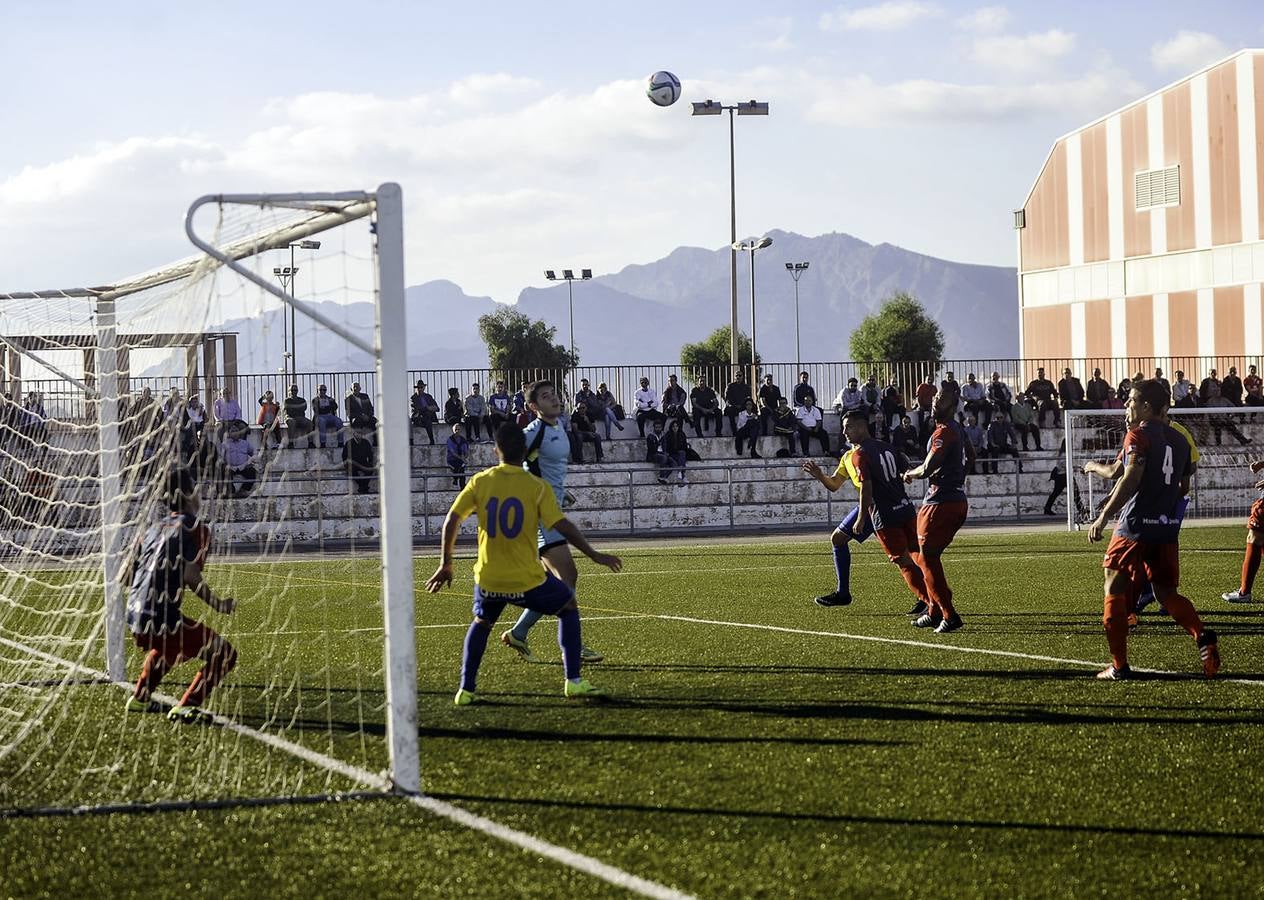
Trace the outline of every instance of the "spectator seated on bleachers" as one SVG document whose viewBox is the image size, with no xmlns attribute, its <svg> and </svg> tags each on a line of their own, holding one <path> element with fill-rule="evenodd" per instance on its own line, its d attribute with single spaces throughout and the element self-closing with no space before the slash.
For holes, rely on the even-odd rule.
<svg viewBox="0 0 1264 900">
<path fill-rule="evenodd" d="M 1052 413 L 1055 419 L 1059 411 L 1056 398 L 1056 389 L 1053 383 L 1046 377 L 1044 368 L 1037 368 L 1037 377 L 1030 382 L 1024 393 L 1036 403 L 1036 426 L 1043 427 L 1046 414 Z"/>
<path fill-rule="evenodd" d="M 939 389 L 939 395 L 951 395 L 955 397 L 953 411 L 954 417 L 958 417 L 960 421 L 964 424 L 964 414 L 962 409 L 961 394 L 962 384 L 955 379 L 955 375 L 953 371 L 947 371 L 944 380 L 940 382 Z"/>
<path fill-rule="evenodd" d="M 992 408 L 986 397 L 986 390 L 983 384 L 978 381 L 975 373 L 968 373 L 966 382 L 961 389 L 961 396 L 964 403 L 964 408 L 967 415 L 973 414 L 980 421 L 988 423 L 991 419 Z"/>
<path fill-rule="evenodd" d="M 1236 366 L 1231 366 L 1221 383 L 1221 394 L 1232 406 L 1243 406 L 1243 399 L 1244 385 L 1242 380 L 1238 375 Z"/>
<path fill-rule="evenodd" d="M 834 401 L 833 408 L 841 419 L 846 417 L 851 411 L 863 409 L 864 405 L 864 397 L 859 387 L 858 378 L 852 377 L 848 379 L 846 387 L 840 390 Z"/>
<path fill-rule="evenodd" d="M 662 400 L 662 412 L 669 419 L 676 419 L 683 426 L 685 422 L 689 421 L 689 414 L 687 406 L 688 394 L 678 382 L 676 374 L 669 374 L 668 379 L 668 384 L 664 390 Z"/>
<path fill-rule="evenodd" d="M 1223 397 L 1222 384 L 1217 375 L 1217 369 L 1211 368 L 1207 377 L 1200 383 L 1197 397 L 1198 405 L 1203 406 L 1207 405 L 1207 402 L 1214 392 L 1214 396 L 1219 397 Z"/>
<path fill-rule="evenodd" d="M 1125 403 L 1119 399 L 1115 389 L 1108 387 L 1105 400 L 1103 402 L 1102 409 L 1107 410 L 1118 410 L 1125 408 Z"/>
<path fill-rule="evenodd" d="M 757 449 L 757 442 L 761 432 L 760 418 L 754 399 L 747 398 L 744 408 L 737 416 L 736 420 L 735 441 L 735 449 L 738 456 L 742 456 L 744 443 L 749 441 L 750 453 L 750 458 L 762 458 Z"/>
<path fill-rule="evenodd" d="M 1023 451 L 1029 450 L 1029 436 L 1034 440 L 1034 450 L 1041 450 L 1041 432 L 1037 420 L 1037 411 L 1034 402 L 1027 397 L 1025 393 L 1020 392 L 1015 399 L 1010 413 L 1011 423 L 1021 440 Z"/>
<path fill-rule="evenodd" d="M 659 468 L 657 479 L 660 484 L 666 484 L 671 472 L 671 466 L 664 447 L 665 429 L 665 420 L 654 420 L 651 425 L 650 434 L 645 437 L 646 445 L 645 461 L 656 464 Z"/>
<path fill-rule="evenodd" d="M 463 406 L 464 410 L 463 423 L 471 440 L 475 443 L 483 443 L 483 427 L 488 424 L 488 420 L 486 399 L 480 392 L 480 387 L 479 383 L 472 383 L 471 388 L 471 394 L 466 397 Z"/>
<path fill-rule="evenodd" d="M 992 372 L 990 381 L 987 386 L 987 399 L 993 410 L 1002 412 L 1008 418 L 1013 404 L 1013 394 L 1008 384 L 1001 380 L 998 372 Z"/>
<path fill-rule="evenodd" d="M 723 413 L 729 422 L 731 432 L 736 436 L 739 427 L 738 420 L 740 415 L 746 408 L 747 400 L 753 400 L 750 386 L 747 382 L 743 369 L 739 367 L 734 370 L 733 380 L 726 388 L 724 394 L 724 401 L 725 405 Z"/>
<path fill-rule="evenodd" d="M 453 474 L 453 484 L 458 490 L 465 487 L 466 481 L 464 474 L 466 467 L 470 444 L 463 432 L 463 425 L 459 422 L 453 422 L 451 426 L 451 435 L 447 438 L 445 446 L 447 466 Z"/>
<path fill-rule="evenodd" d="M 651 387 L 648 377 L 642 377 L 639 382 L 640 387 L 636 392 L 634 398 L 636 406 L 636 422 L 640 436 L 645 437 L 645 422 L 662 422 L 666 418 L 659 409 L 659 399 L 657 391 Z"/>
<path fill-rule="evenodd" d="M 299 389 L 297 385 L 291 385 L 283 405 L 287 435 L 287 447 L 292 450 L 296 439 L 304 437 L 308 438 L 308 447 L 312 446 L 314 427 L 312 422 L 307 416 L 308 405 L 306 399 L 299 396 Z"/>
<path fill-rule="evenodd" d="M 999 471 L 997 462 L 1001 457 L 1010 456 L 1016 460 L 1018 473 L 1022 473 L 1022 465 L 1019 455 L 1017 434 L 1002 412 L 995 412 L 986 432 L 986 456 L 989 461 L 987 465 L 987 472 L 994 475 Z"/>
<path fill-rule="evenodd" d="M 198 395 L 194 394 L 187 401 L 183 420 L 185 428 L 192 431 L 198 436 L 202 435 L 206 422 L 206 411 Z"/>
<path fill-rule="evenodd" d="M 622 431 L 622 425 L 614 421 L 613 411 L 609 410 L 597 392 L 591 390 L 589 379 L 581 379 L 579 389 L 576 393 L 575 400 L 577 407 L 582 406 L 586 409 L 589 420 L 595 425 L 599 423 L 603 425 L 607 442 L 611 439 L 611 427 L 616 426 Z"/>
<path fill-rule="evenodd" d="M 600 382 L 596 390 L 597 398 L 603 403 L 607 411 L 606 416 L 607 421 L 614 425 L 618 430 L 623 430 L 622 422 L 626 417 L 625 410 L 609 389 L 605 382 Z M 609 439 L 609 424 L 606 429 Z"/>
<path fill-rule="evenodd" d="M 1063 375 L 1058 384 L 1058 392 L 1061 408 L 1065 410 L 1069 409 L 1073 410 L 1083 408 L 1086 400 L 1086 392 L 1079 378 L 1074 376 L 1070 368 L 1064 368 Z"/>
<path fill-rule="evenodd" d="M 881 408 L 882 418 L 882 427 L 881 434 L 884 440 L 888 440 L 893 431 L 899 424 L 901 419 L 907 412 L 902 392 L 895 380 L 891 379 L 882 392 Z"/>
<path fill-rule="evenodd" d="M 317 389 L 317 394 L 312 403 L 313 418 L 317 427 L 320 448 L 326 447 L 328 433 L 333 432 L 337 439 L 339 448 L 343 445 L 342 431 L 344 424 L 341 418 L 337 415 L 338 409 L 338 402 L 328 394 L 327 386 L 320 384 Z"/>
<path fill-rule="evenodd" d="M 592 443 L 595 448 L 595 461 L 599 463 L 603 461 L 603 452 L 601 440 L 588 413 L 588 408 L 585 404 L 581 403 L 575 407 L 575 411 L 570 417 L 568 435 L 570 439 L 572 461 L 578 464 L 583 464 L 583 453 L 582 448 L 585 443 Z"/>
<path fill-rule="evenodd" d="M 1172 387 L 1172 406 L 1178 408 L 1193 408 L 1197 406 L 1196 392 L 1192 382 L 1187 379 L 1183 371 L 1177 370 L 1175 374 L 1175 380 Z"/>
<path fill-rule="evenodd" d="M 798 433 L 799 422 L 795 409 L 791 408 L 786 398 L 781 397 L 770 423 L 771 427 L 770 434 L 785 438 L 787 446 L 776 451 L 778 456 L 793 456 L 796 452 L 796 440 Z M 805 446 L 804 453 L 808 453 Z"/>
<path fill-rule="evenodd" d="M 677 472 L 679 483 L 686 484 L 686 466 L 689 447 L 687 438 L 682 420 L 676 419 L 670 419 L 660 445 L 660 452 L 665 456 L 668 467 L 668 478 L 672 470 Z"/>
<path fill-rule="evenodd" d="M 516 415 L 513 410 L 513 401 L 506 388 L 505 382 L 497 381 L 494 386 L 494 391 L 487 399 L 487 419 L 489 436 L 494 436 L 500 425 L 516 421 Z"/>
<path fill-rule="evenodd" d="M 353 382 L 345 400 L 345 407 L 347 415 L 347 425 L 352 429 L 362 429 L 371 440 L 375 440 L 375 431 L 378 424 L 373 403 L 370 397 L 363 391 L 359 382 Z"/>
<path fill-rule="evenodd" d="M 699 376 L 696 385 L 690 393 L 690 401 L 692 412 L 692 424 L 697 438 L 703 437 L 704 429 L 708 421 L 712 421 L 712 431 L 715 436 L 720 436 L 723 432 L 723 420 L 719 398 L 714 389 L 709 386 L 704 376 Z"/>
<path fill-rule="evenodd" d="M 1258 375 L 1257 366 L 1248 365 L 1248 375 L 1242 380 L 1245 392 L 1244 405 L 1253 407 L 1264 406 L 1264 380 Z"/>
<path fill-rule="evenodd" d="M 758 390 L 757 403 L 761 417 L 761 428 L 764 434 L 771 434 L 774 415 L 783 396 L 778 386 L 774 384 L 774 377 L 770 373 L 763 377 L 763 381 Z"/>
<path fill-rule="evenodd" d="M 269 440 L 271 440 L 274 448 L 280 446 L 281 408 L 275 398 L 273 391 L 267 389 L 258 400 L 259 411 L 256 424 L 262 427 L 261 447 L 266 448 Z"/>
<path fill-rule="evenodd" d="M 223 468 L 224 487 L 231 498 L 241 498 L 249 495 L 253 490 L 258 479 L 258 473 L 253 463 L 254 451 L 246 437 L 239 432 L 230 431 L 221 443 L 220 452 Z"/>
<path fill-rule="evenodd" d="M 440 412 L 436 399 L 426 390 L 427 384 L 423 380 L 415 383 L 415 389 L 410 398 L 410 422 L 413 428 L 420 427 L 426 431 L 431 445 L 435 443 L 433 427 L 437 423 Z"/>
<path fill-rule="evenodd" d="M 459 393 L 459 388 L 453 387 L 448 389 L 448 395 L 443 409 L 444 421 L 446 425 L 460 424 L 464 425 L 464 405 Z"/>
<path fill-rule="evenodd" d="M 799 373 L 799 382 L 794 386 L 793 397 L 793 407 L 798 407 L 803 405 L 804 399 L 809 393 L 814 397 L 818 394 L 810 383 L 810 376 L 808 372 L 804 371 Z"/>
<path fill-rule="evenodd" d="M 969 415 L 963 430 L 967 440 L 973 448 L 976 461 L 986 457 L 987 443 L 987 436 L 985 431 L 978 423 L 977 416 Z M 978 474 L 975 463 L 971 463 L 967 471 L 968 476 Z"/>
<path fill-rule="evenodd" d="M 352 427 L 350 437 L 343 446 L 341 456 L 349 480 L 355 487 L 359 494 L 366 494 L 373 490 L 377 473 L 374 446 L 368 438 L 370 431 L 362 427 Z"/>
<path fill-rule="evenodd" d="M 240 404 L 233 396 L 230 388 L 226 387 L 220 391 L 219 397 L 215 400 L 212 408 L 217 425 L 217 432 L 221 440 L 227 429 L 238 430 L 245 424 L 242 418 L 242 410 Z"/>
<path fill-rule="evenodd" d="M 797 431 L 802 453 L 806 455 L 810 455 L 810 441 L 812 437 L 816 437 L 821 447 L 822 455 L 828 456 L 832 455 L 829 436 L 824 425 L 824 414 L 820 407 L 816 406 L 814 396 L 807 395 L 803 406 L 796 408 L 795 415 L 798 425 Z"/>
<path fill-rule="evenodd" d="M 1092 409 L 1106 409 L 1105 404 L 1108 392 L 1112 391 L 1110 384 L 1102 376 L 1100 368 L 1094 368 L 1093 375 L 1085 387 L 1085 408 Z"/>
<path fill-rule="evenodd" d="M 892 431 L 890 442 L 893 446 L 911 460 L 923 458 L 925 454 L 925 449 L 919 438 L 918 430 L 914 427 L 910 416 L 904 414 L 897 425 Z"/>
<path fill-rule="evenodd" d="M 879 433 L 875 426 L 881 411 L 881 396 L 882 392 L 878 385 L 876 374 L 871 373 L 865 384 L 860 387 L 864 403 L 864 407 L 869 416 L 870 428 L 875 435 Z"/>
<path fill-rule="evenodd" d="M 1242 433 L 1229 415 L 1221 416 L 1217 415 L 1208 417 L 1203 427 L 1200 443 L 1210 443 L 1207 439 L 1207 431 L 1211 431 L 1218 446 L 1222 444 L 1223 431 L 1227 431 L 1244 446 L 1251 442 L 1249 438 Z M 1208 390 L 1207 398 L 1202 405 L 1207 408 L 1233 409 L 1234 405 L 1227 399 L 1221 395 L 1221 382 L 1213 381 L 1207 386 Z"/>
<path fill-rule="evenodd" d="M 917 387 L 915 393 L 916 407 L 915 411 L 916 415 L 914 422 L 919 432 L 919 443 L 924 445 L 929 439 L 933 430 L 933 405 L 938 392 L 933 373 L 927 373 L 922 382 Z"/>
</svg>

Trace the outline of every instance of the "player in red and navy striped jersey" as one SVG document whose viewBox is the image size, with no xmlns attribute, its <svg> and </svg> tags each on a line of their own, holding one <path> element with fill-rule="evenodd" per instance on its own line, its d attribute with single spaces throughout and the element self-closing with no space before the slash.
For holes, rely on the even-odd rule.
<svg viewBox="0 0 1264 900">
<path fill-rule="evenodd" d="M 968 506 L 965 490 L 966 473 L 974 462 L 975 452 L 955 419 L 956 397 L 950 391 L 937 396 L 933 411 L 936 423 L 926 459 L 921 464 L 905 473 L 904 480 L 909 483 L 918 478 L 928 478 L 929 484 L 923 505 L 917 515 L 917 529 L 920 545 L 920 564 L 926 584 L 930 608 L 912 623 L 917 627 L 929 627 L 942 634 L 961 629 L 963 623 L 953 604 L 953 594 L 944 572 L 941 556 L 967 518 Z"/>
<path fill-rule="evenodd" d="M 1103 560 L 1105 597 L 1103 620 L 1112 659 L 1111 666 L 1097 674 L 1099 679 L 1116 680 L 1130 676 L 1127 653 L 1129 589 L 1131 583 L 1148 578 L 1162 607 L 1196 640 L 1205 677 L 1213 677 L 1221 666 L 1216 633 L 1204 627 L 1190 600 L 1179 593 L 1179 534 L 1183 498 L 1188 493 L 1191 464 L 1190 445 L 1180 433 L 1163 423 L 1170 396 L 1156 380 L 1134 381 L 1127 407 L 1128 430 L 1123 447 L 1124 471 L 1088 532 L 1089 541 L 1100 541 L 1108 521 L 1119 512 L 1119 520 Z"/>
</svg>

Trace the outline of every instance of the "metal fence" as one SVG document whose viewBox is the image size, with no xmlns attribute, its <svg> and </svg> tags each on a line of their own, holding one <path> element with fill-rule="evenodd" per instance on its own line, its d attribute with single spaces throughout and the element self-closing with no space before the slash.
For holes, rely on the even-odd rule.
<svg viewBox="0 0 1264 900">
<path fill-rule="evenodd" d="M 894 381 L 911 407 L 914 388 L 929 375 L 937 384 L 950 372 L 963 384 L 970 373 L 986 384 L 993 372 L 1014 391 L 1025 389 L 1041 368 L 1055 385 L 1067 369 L 1085 385 L 1096 369 L 1113 387 L 1138 373 L 1151 377 L 1159 368 L 1170 381 L 1179 370 L 1197 385 L 1213 368 L 1222 378 L 1232 366 L 1242 378 L 1251 366 L 1264 368 L 1264 356 L 1207 356 L 1199 357 L 1129 357 L 955 359 L 935 362 L 760 362 L 759 377 L 770 374 L 784 395 L 790 397 L 802 371 L 806 372 L 818 403 L 828 409 L 852 376 L 862 383 L 872 374 L 881 388 Z M 441 407 L 453 387 L 463 399 L 477 382 L 483 394 L 491 394 L 497 381 L 504 381 L 510 394 L 534 380 L 545 377 L 557 383 L 565 397 L 571 397 L 585 378 L 595 390 L 603 382 L 626 409 L 630 410 L 642 376 L 661 395 L 669 375 L 675 374 L 687 391 L 703 376 L 720 395 L 732 378 L 733 368 L 726 365 L 690 368 L 672 362 L 640 365 L 582 366 L 573 370 L 535 369 L 498 372 L 486 368 L 410 370 L 410 382 L 424 381 Z M 358 382 L 366 393 L 375 397 L 376 372 L 313 371 L 290 377 L 278 374 L 251 374 L 205 377 L 131 377 L 125 380 L 124 397 L 136 399 L 146 387 L 160 402 L 174 388 L 185 397 L 198 392 L 209 411 L 220 390 L 227 387 L 242 405 L 243 419 L 256 421 L 259 397 L 270 389 L 280 403 L 292 382 L 309 402 L 321 383 L 342 406 L 353 382 Z M 42 394 L 47 417 L 58 420 L 85 422 L 97 418 L 93 397 L 63 379 L 13 379 L 0 385 L 18 401 L 36 392 Z"/>
</svg>

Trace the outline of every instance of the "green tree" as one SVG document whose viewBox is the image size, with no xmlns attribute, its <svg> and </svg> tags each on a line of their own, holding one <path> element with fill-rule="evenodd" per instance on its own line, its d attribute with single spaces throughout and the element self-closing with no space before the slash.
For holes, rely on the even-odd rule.
<svg viewBox="0 0 1264 900">
<path fill-rule="evenodd" d="M 944 338 L 942 329 L 915 298 L 906 292 L 898 291 L 883 301 L 878 312 L 864 318 L 853 332 L 850 339 L 851 358 L 858 362 L 925 362 L 937 364 L 942 358 L 944 349 Z"/>
<path fill-rule="evenodd" d="M 493 313 L 482 315 L 478 321 L 479 334 L 487 346 L 490 369 L 506 377 L 511 372 L 564 372 L 578 365 L 578 355 L 573 356 L 566 347 L 555 342 L 556 328 L 538 320 L 534 321 L 514 308 L 506 306 Z"/>
<path fill-rule="evenodd" d="M 680 352 L 680 364 L 683 370 L 682 375 L 688 381 L 696 381 L 699 375 L 705 375 L 716 386 L 723 388 L 731 374 L 730 326 L 723 326 L 718 328 L 702 341 L 683 345 Z M 739 364 L 749 366 L 751 361 L 751 343 L 749 337 L 739 330 L 737 340 L 737 351 Z M 757 353 L 756 364 L 762 360 Z"/>
</svg>

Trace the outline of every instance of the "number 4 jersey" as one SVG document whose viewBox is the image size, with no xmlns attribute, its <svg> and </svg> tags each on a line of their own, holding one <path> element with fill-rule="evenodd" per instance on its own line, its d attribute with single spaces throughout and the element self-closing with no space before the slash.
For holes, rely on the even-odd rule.
<svg viewBox="0 0 1264 900">
<path fill-rule="evenodd" d="M 906 495 L 902 474 L 902 467 L 896 451 L 891 445 L 874 438 L 867 438 L 853 452 L 852 461 L 859 479 L 872 485 L 873 505 L 871 511 L 874 529 L 879 530 L 900 525 L 913 517 L 917 510 Z"/>
<path fill-rule="evenodd" d="M 547 483 L 519 466 L 501 464 L 475 475 L 453 502 L 452 511 L 463 518 L 476 514 L 478 519 L 478 558 L 474 568 L 475 581 L 484 592 L 499 594 L 521 594 L 545 582 L 545 571 L 539 559 L 536 536 L 539 525 L 550 528 L 564 518 L 552 490 Z"/>
<path fill-rule="evenodd" d="M 1144 472 L 1139 490 L 1126 504 L 1120 514 L 1116 534 L 1134 541 L 1149 543 L 1173 543 L 1178 540 L 1180 524 L 1178 505 L 1182 497 L 1182 482 L 1188 477 L 1190 469 L 1190 448 L 1188 442 L 1175 430 L 1157 421 L 1148 421 L 1129 430 L 1124 440 L 1123 455 L 1125 465 L 1144 464 Z"/>
</svg>

